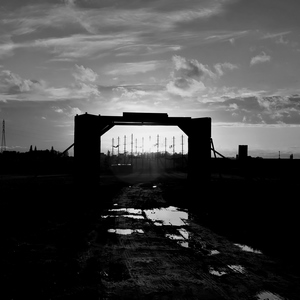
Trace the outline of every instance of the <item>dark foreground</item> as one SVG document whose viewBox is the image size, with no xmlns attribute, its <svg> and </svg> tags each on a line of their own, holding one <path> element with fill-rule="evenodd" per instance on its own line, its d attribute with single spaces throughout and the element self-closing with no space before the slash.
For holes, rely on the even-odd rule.
<svg viewBox="0 0 300 300">
<path fill-rule="evenodd" d="M 66 176 L 12 177 L 3 176 L 0 181 L 1 195 L 1 284 L 1 299 L 217 299 L 300 299 L 299 221 L 297 204 L 299 187 L 298 181 L 276 180 L 250 180 L 226 176 L 221 179 L 216 175 L 209 186 L 189 187 L 184 174 L 180 173 L 162 174 L 135 174 L 118 178 L 112 175 L 102 176 L 101 183 L 95 186 L 74 184 L 72 177 Z M 245 244 L 259 251 L 248 248 L 242 250 L 240 246 Z M 168 218 L 170 211 L 177 219 Z"/>
</svg>

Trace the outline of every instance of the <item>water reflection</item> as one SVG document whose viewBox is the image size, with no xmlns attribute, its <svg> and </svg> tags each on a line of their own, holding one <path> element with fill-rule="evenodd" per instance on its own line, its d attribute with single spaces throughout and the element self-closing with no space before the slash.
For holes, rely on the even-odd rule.
<svg viewBox="0 0 300 300">
<path fill-rule="evenodd" d="M 142 210 L 141 209 L 129 208 L 115 208 L 107 210 L 110 212 L 126 212 L 130 214 L 142 214 Z"/>
<path fill-rule="evenodd" d="M 122 235 L 129 235 L 133 233 L 137 233 L 142 234 L 145 232 L 141 229 L 108 229 L 109 234 L 110 233 L 114 233 Z"/>
<path fill-rule="evenodd" d="M 159 208 L 148 210 L 144 210 L 146 217 L 154 222 L 154 225 L 158 226 L 165 225 L 178 226 L 182 226 L 186 225 L 186 221 L 188 220 L 188 213 L 184 211 L 179 210 L 177 207 L 171 206 L 170 207 L 164 208 Z"/>
<path fill-rule="evenodd" d="M 229 268 L 236 273 L 243 273 L 241 274 L 245 273 L 245 268 L 243 266 L 239 265 L 228 265 Z"/>
<path fill-rule="evenodd" d="M 283 300 L 285 299 L 277 294 L 272 293 L 268 291 L 263 291 L 259 293 L 256 297 L 256 299 L 261 300 Z"/>
<path fill-rule="evenodd" d="M 241 250 L 248 252 L 251 252 L 257 254 L 261 254 L 263 253 L 259 250 L 256 250 L 249 246 L 236 243 L 234 245 L 238 246 Z"/>
<path fill-rule="evenodd" d="M 186 241 L 177 241 L 177 243 L 181 246 L 185 248 L 189 248 L 189 243 Z"/>
<path fill-rule="evenodd" d="M 225 271 L 221 270 L 217 270 L 211 267 L 210 266 L 209 273 L 216 276 L 220 276 L 219 277 L 224 275 L 227 274 Z"/>
<path fill-rule="evenodd" d="M 112 218 L 123 217 L 135 219 L 143 219 L 145 218 L 141 215 L 136 215 L 132 214 L 128 215 L 124 214 L 125 215 L 121 214 L 123 215 L 102 215 L 101 218 Z"/>
</svg>

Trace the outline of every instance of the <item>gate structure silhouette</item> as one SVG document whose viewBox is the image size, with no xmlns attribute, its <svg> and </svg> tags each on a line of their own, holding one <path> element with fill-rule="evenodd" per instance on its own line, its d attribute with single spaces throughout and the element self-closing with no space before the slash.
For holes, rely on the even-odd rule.
<svg viewBox="0 0 300 300">
<path fill-rule="evenodd" d="M 211 118 L 170 117 L 165 113 L 138 113 L 124 112 L 122 116 L 108 116 L 85 114 L 75 116 L 74 158 L 75 160 L 75 173 L 83 179 L 95 179 L 99 178 L 100 170 L 100 160 L 101 136 L 113 127 L 117 125 L 139 125 L 178 126 L 188 137 L 188 181 L 192 183 L 209 182 L 211 174 L 210 168 L 211 152 Z"/>
</svg>

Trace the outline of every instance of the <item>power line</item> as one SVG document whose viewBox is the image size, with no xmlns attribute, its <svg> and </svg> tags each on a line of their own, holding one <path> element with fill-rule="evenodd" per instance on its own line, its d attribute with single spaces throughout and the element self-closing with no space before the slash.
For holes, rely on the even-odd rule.
<svg viewBox="0 0 300 300">
<path fill-rule="evenodd" d="M 7 150 L 6 149 L 6 144 L 5 129 L 5 120 L 3 120 L 2 133 L 1 147 L 1 151 L 0 152 L 3 153 L 3 151 Z"/>
</svg>

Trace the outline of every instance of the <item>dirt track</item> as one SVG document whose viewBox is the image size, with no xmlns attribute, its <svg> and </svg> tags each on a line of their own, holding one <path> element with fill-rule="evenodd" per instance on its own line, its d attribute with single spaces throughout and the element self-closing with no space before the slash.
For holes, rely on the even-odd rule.
<svg viewBox="0 0 300 300">
<path fill-rule="evenodd" d="M 4 242 L 1 247 L 1 280 L 8 297 L 2 299 L 22 299 L 26 296 L 36 299 L 252 299 L 293 300 L 300 299 L 300 276 L 283 263 L 260 252 L 233 242 L 205 226 L 204 218 L 217 224 L 216 215 L 204 214 L 200 206 L 191 208 L 185 185 L 185 175 L 181 173 L 160 175 L 154 172 L 119 177 L 105 176 L 101 177 L 101 187 L 84 188 L 70 184 L 69 180 L 62 177 L 21 178 L 15 181 L 11 177 L 5 184 L 5 198 L 1 202 L 3 238 Z"/>
<path fill-rule="evenodd" d="M 104 212 L 98 226 L 91 234 L 91 247 L 85 256 L 96 257 L 100 260 L 99 264 L 103 267 L 101 271 L 101 281 L 107 298 L 148 299 L 298 299 L 300 293 L 299 278 L 294 278 L 285 273 L 281 273 L 279 268 L 274 261 L 260 252 L 244 246 L 232 243 L 225 238 L 200 225 L 196 217 L 183 208 L 170 207 L 162 197 L 160 186 L 139 183 L 124 188 L 118 196 L 114 198 L 112 207 Z"/>
</svg>

